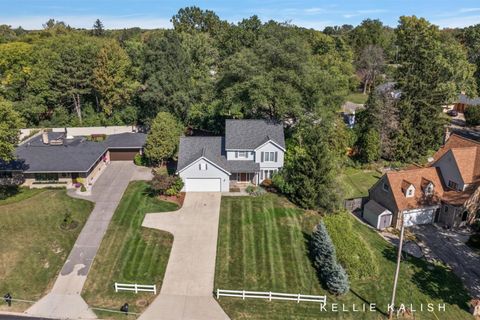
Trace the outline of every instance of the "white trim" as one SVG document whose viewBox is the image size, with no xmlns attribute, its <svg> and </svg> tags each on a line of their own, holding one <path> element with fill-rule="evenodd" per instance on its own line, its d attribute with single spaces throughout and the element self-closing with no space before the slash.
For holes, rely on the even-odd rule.
<svg viewBox="0 0 480 320">
<path fill-rule="evenodd" d="M 256 151 L 269 143 L 271 143 L 278 147 L 279 148 L 283 151 L 285 152 L 287 150 L 274 141 L 270 139 L 270 140 L 267 141 L 261 145 L 254 149 L 254 151 Z"/>
<path fill-rule="evenodd" d="M 230 176 L 231 174 L 231 173 L 223 168 L 212 161 L 203 156 L 200 157 L 193 161 L 191 163 L 180 170 L 177 171 L 176 174 L 179 174 L 199 161 L 203 159 L 204 160 L 224 172 Z"/>
</svg>

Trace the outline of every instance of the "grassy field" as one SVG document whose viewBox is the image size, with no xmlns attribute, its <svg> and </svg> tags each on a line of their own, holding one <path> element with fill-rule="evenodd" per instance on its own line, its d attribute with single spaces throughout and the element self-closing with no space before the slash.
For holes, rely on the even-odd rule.
<svg viewBox="0 0 480 320">
<path fill-rule="evenodd" d="M 365 104 L 368 98 L 368 95 L 365 95 L 361 93 L 351 93 L 344 99 L 347 101 L 349 101 L 358 104 Z"/>
<path fill-rule="evenodd" d="M 167 264 L 170 251 L 174 236 L 166 232 L 140 227 L 146 213 L 172 211 L 178 208 L 176 204 L 158 200 L 148 194 L 148 183 L 138 181 L 130 183 L 115 213 L 107 231 L 86 282 L 82 295 L 90 306 L 99 307 L 118 310 L 123 303 L 128 302 L 131 312 L 141 312 L 145 307 L 145 303 L 154 300 L 154 295 L 150 293 L 137 294 L 128 292 L 115 293 L 113 286 L 115 282 L 125 283 L 156 284 L 159 292 Z M 115 316 L 104 313 L 99 314 L 102 318 Z M 125 315 L 117 315 L 123 319 L 125 319 Z"/>
<path fill-rule="evenodd" d="M 340 180 L 342 184 L 345 191 L 345 198 L 347 199 L 360 197 L 367 196 L 369 188 L 373 186 L 377 180 L 381 177 L 380 173 L 374 170 L 366 170 L 347 167 L 341 175 Z"/>
<path fill-rule="evenodd" d="M 14 298 L 30 300 L 37 300 L 50 288 L 66 259 L 84 223 L 93 208 L 93 204 L 85 200 L 73 199 L 67 196 L 65 190 L 27 189 L 20 189 L 19 194 L 0 201 L 0 258 L 0 294 L 10 292 Z M 62 230 L 60 226 L 64 218 L 64 214 L 67 210 L 71 213 L 74 220 L 79 223 L 74 230 Z M 29 306 L 14 304 L 13 310 L 23 309 Z M 2 302 L 0 309 L 6 308 Z"/>
<path fill-rule="evenodd" d="M 216 270 L 215 288 L 239 290 L 253 290 L 327 295 L 327 310 L 331 310 L 331 303 L 338 303 L 341 311 L 343 303 L 350 312 L 320 311 L 319 306 L 314 303 L 301 303 L 281 301 L 268 301 L 256 299 L 245 300 L 222 297 L 219 302 L 232 319 L 311 319 L 324 318 L 347 319 L 384 319 L 391 292 L 395 263 L 395 249 L 374 231 L 358 222 L 352 216 L 338 218 L 343 219 L 352 219 L 347 232 L 335 221 L 337 217 L 330 217 L 327 226 L 338 251 L 349 250 L 358 245 L 355 241 L 362 239 L 362 246 L 372 254 L 374 269 L 370 276 L 351 276 L 351 292 L 339 298 L 328 294 L 320 284 L 308 257 L 307 241 L 313 227 L 321 218 L 315 213 L 299 210 L 282 198 L 269 194 L 261 197 L 222 197 Z M 419 303 L 446 303 L 446 312 L 431 313 L 425 312 L 415 314 L 417 319 L 467 319 L 471 318 L 466 310 L 468 297 L 459 280 L 453 273 L 439 266 L 435 266 L 409 256 L 402 264 L 401 273 L 397 294 L 398 302 L 415 304 L 419 310 Z M 378 312 L 352 312 L 352 304 L 362 307 L 363 303 L 376 303 Z M 371 259 L 369 255 L 359 258 L 358 254 L 350 255 L 338 252 L 341 259 Z M 341 241 L 341 233 L 351 242 Z"/>
</svg>

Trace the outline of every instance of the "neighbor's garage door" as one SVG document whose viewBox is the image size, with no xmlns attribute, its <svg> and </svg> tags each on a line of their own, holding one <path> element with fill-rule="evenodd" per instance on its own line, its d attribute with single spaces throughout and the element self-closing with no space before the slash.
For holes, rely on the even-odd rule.
<svg viewBox="0 0 480 320">
<path fill-rule="evenodd" d="M 133 160 L 135 156 L 140 151 L 137 149 L 110 149 L 110 160 L 113 161 L 133 161 Z"/>
<path fill-rule="evenodd" d="M 408 226 L 424 224 L 429 224 L 433 222 L 434 213 L 435 209 L 418 209 L 420 210 L 415 210 L 407 212 L 404 216 L 405 220 L 405 226 L 409 227 Z"/>
<path fill-rule="evenodd" d="M 221 182 L 220 178 L 196 178 L 198 179 L 192 178 L 187 178 L 185 182 L 185 190 L 188 192 L 220 192 L 221 190 Z"/>
</svg>

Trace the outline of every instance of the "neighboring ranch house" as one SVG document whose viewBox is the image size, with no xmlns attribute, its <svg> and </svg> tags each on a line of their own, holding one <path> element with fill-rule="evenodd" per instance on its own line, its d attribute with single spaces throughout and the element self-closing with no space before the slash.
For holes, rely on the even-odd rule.
<svg viewBox="0 0 480 320">
<path fill-rule="evenodd" d="M 392 227 L 401 228 L 402 218 L 406 226 L 422 224 L 438 223 L 447 227 L 460 227 L 473 222 L 479 208 L 480 180 L 480 143 L 454 134 L 446 142 L 435 154 L 431 163 L 428 167 L 420 167 L 404 170 L 387 172 L 369 191 L 369 200 L 364 207 L 363 216 L 367 221 L 378 229 L 382 229 L 391 225 L 386 225 L 383 216 L 391 214 Z"/>
<path fill-rule="evenodd" d="M 111 161 L 132 161 L 135 155 L 142 152 L 146 137 L 145 133 L 137 133 L 133 132 L 116 134 L 105 136 L 97 134 L 97 138 L 104 138 L 104 141 L 91 141 L 91 136 L 72 136 L 64 132 L 45 132 L 28 140 L 16 148 L 16 160 L 9 163 L 0 163 L 0 184 L 17 184 L 21 182 L 23 186 L 32 187 L 64 186 L 69 188 L 75 183 L 81 183 L 85 185 L 92 185 L 104 168 Z"/>
<path fill-rule="evenodd" d="M 258 184 L 266 179 L 270 179 L 274 173 L 284 166 L 285 143 L 283 127 L 281 123 L 264 120 L 225 120 L 225 136 L 204 136 L 182 137 L 180 140 L 177 173 L 184 181 L 184 191 L 191 192 L 228 192 L 232 184 Z"/>
</svg>

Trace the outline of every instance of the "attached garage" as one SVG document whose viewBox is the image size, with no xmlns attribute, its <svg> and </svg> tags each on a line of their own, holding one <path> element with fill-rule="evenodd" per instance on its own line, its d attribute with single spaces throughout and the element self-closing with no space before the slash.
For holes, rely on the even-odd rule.
<svg viewBox="0 0 480 320">
<path fill-rule="evenodd" d="M 431 207 L 429 208 L 424 208 L 407 211 L 404 211 L 404 222 L 406 227 L 412 226 L 414 225 L 429 224 L 433 223 L 434 215 L 435 211 L 438 207 Z"/>
<path fill-rule="evenodd" d="M 393 215 L 391 211 L 382 206 L 374 200 L 370 200 L 365 204 L 363 212 L 363 217 L 369 224 L 378 229 L 381 230 L 391 226 L 392 220 Z"/>
<path fill-rule="evenodd" d="M 199 158 L 182 169 L 178 173 L 184 183 L 184 187 L 182 191 L 189 192 L 228 192 L 230 186 L 229 173 L 209 160 L 203 158 Z"/>
<path fill-rule="evenodd" d="M 189 178 L 185 179 L 185 191 L 188 192 L 220 192 L 221 190 L 221 179 L 219 178 Z"/>
<path fill-rule="evenodd" d="M 137 154 L 141 151 L 138 149 L 110 149 L 110 160 L 113 161 L 133 161 L 136 154 Z"/>
</svg>

